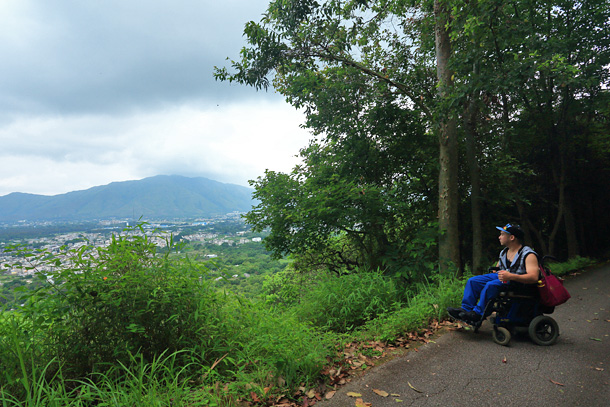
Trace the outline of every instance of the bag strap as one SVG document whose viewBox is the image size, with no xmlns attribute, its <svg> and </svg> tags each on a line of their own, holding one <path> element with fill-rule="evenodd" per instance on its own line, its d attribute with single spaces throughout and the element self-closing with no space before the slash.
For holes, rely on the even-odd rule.
<svg viewBox="0 0 610 407">
<path fill-rule="evenodd" d="M 550 270 L 546 267 L 544 266 L 543 261 L 540 260 L 540 258 L 537 253 L 535 253 L 538 261 L 539 267 L 539 280 L 543 280 L 548 276 L 552 274 Z"/>
</svg>

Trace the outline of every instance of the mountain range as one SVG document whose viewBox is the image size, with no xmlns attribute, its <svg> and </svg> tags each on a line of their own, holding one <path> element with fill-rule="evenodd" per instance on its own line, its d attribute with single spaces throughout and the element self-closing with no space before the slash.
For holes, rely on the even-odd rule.
<svg viewBox="0 0 610 407">
<path fill-rule="evenodd" d="M 22 220 L 33 221 L 77 221 L 118 218 L 153 219 L 212 217 L 236 211 L 243 212 L 250 210 L 254 202 L 252 198 L 252 189 L 237 185 L 224 183 L 200 177 L 195 178 L 162 175 L 135 181 L 115 182 L 85 190 L 50 196 L 21 193 L 13 193 L 0 197 L 0 222 L 14 222 Z"/>
</svg>

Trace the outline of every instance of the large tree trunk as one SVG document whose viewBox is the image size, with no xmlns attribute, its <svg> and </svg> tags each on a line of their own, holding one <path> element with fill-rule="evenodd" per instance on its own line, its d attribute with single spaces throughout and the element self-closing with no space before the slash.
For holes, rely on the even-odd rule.
<svg viewBox="0 0 610 407">
<path fill-rule="evenodd" d="M 529 218 L 527 214 L 526 209 L 522 201 L 517 201 L 516 204 L 519 214 L 521 220 L 521 224 L 523 228 L 525 235 L 525 244 L 533 246 L 533 240 L 532 235 L 535 236 L 538 242 L 538 246 L 536 250 L 539 255 L 543 256 L 548 254 L 547 247 L 546 243 L 541 233 L 533 224 Z"/>
<path fill-rule="evenodd" d="M 564 215 L 566 234 L 567 243 L 568 249 L 568 258 L 576 257 L 576 256 L 580 255 L 580 251 L 578 242 L 576 224 L 570 197 L 565 197 L 566 202 L 564 208 Z"/>
<path fill-rule="evenodd" d="M 559 189 L 558 206 L 557 216 L 556 217 L 553 228 L 549 237 L 549 244 L 548 249 L 550 255 L 555 255 L 555 243 L 561 222 L 562 221 L 565 209 L 565 167 L 563 162 L 559 162 L 561 167 L 559 171 L 561 173 L 558 175 L 554 174 L 555 181 Z"/>
<path fill-rule="evenodd" d="M 441 273 L 447 273 L 450 269 L 451 262 L 458 270 L 461 268 L 459 246 L 458 221 L 458 159 L 457 126 L 455 117 L 445 109 L 441 108 L 438 130 L 440 149 L 439 196 L 439 226 L 440 230 L 439 247 L 439 262 Z M 451 54 L 450 38 L 446 29 L 447 21 L 447 14 L 444 4 L 439 0 L 435 0 L 434 4 L 435 22 L 435 36 L 437 71 L 437 76 L 439 83 L 439 93 L 441 101 L 446 100 L 453 86 L 452 73 L 448 65 Z"/>
<path fill-rule="evenodd" d="M 482 265 L 482 247 L 483 243 L 482 238 L 481 209 L 481 191 L 480 170 L 477 158 L 476 139 L 477 141 L 476 120 L 476 116 L 477 112 L 475 100 L 471 99 L 468 104 L 464 117 L 464 126 L 466 137 L 466 149 L 469 168 L 471 187 L 471 207 L 472 229 L 472 271 L 474 275 L 482 274 L 481 263 Z"/>
</svg>

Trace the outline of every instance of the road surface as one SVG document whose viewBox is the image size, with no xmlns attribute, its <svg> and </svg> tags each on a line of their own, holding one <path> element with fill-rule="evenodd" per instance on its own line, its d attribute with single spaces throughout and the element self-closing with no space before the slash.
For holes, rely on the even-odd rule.
<svg viewBox="0 0 610 407">
<path fill-rule="evenodd" d="M 316 404 L 322 407 L 340 407 L 355 406 L 357 398 L 348 396 L 348 392 L 361 394 L 362 401 L 374 407 L 433 406 L 536 406 L 610 406 L 610 265 L 606 264 L 570 278 L 564 283 L 572 297 L 567 303 L 557 307 L 552 317 L 559 323 L 560 336 L 556 344 L 549 347 L 536 345 L 526 336 L 513 338 L 507 347 L 493 343 L 491 325 L 486 321 L 478 333 L 463 330 L 449 331 L 432 342 L 391 361 L 376 367 L 339 389 L 332 399 Z M 372 391 L 381 390 L 391 394 L 385 398 Z"/>
</svg>

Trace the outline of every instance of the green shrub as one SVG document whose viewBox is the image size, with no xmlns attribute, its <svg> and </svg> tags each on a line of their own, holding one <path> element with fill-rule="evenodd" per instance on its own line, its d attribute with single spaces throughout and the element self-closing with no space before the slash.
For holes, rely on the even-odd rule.
<svg viewBox="0 0 610 407">
<path fill-rule="evenodd" d="M 238 342 L 242 344 L 238 354 L 242 359 L 237 365 L 242 369 L 239 374 L 253 372 L 255 377 L 259 375 L 260 383 L 265 383 L 270 375 L 286 383 L 290 387 L 298 386 L 303 382 L 312 382 L 319 378 L 319 374 L 332 348 L 331 344 L 325 342 L 318 330 L 299 321 L 296 316 L 287 313 L 281 314 L 275 313 L 260 304 L 248 303 L 243 303 L 236 310 L 235 322 L 239 323 L 235 330 Z"/>
<path fill-rule="evenodd" d="M 305 292 L 315 285 L 318 277 L 315 273 L 308 273 L 298 270 L 291 266 L 287 266 L 284 270 L 265 276 L 262 288 L 262 296 L 267 304 L 279 308 L 289 308 L 299 303 Z"/>
<path fill-rule="evenodd" d="M 215 291 L 210 289 L 204 277 L 206 270 L 200 264 L 184 261 L 178 264 L 169 262 L 169 254 L 157 256 L 155 244 L 143 233 L 129 236 L 114 236 L 109 247 L 94 249 L 85 246 L 75 251 L 66 251 L 60 256 L 51 256 L 47 253 L 39 253 L 36 257 L 23 253 L 40 271 L 36 276 L 46 284 L 32 294 L 20 312 L 24 319 L 36 327 L 44 338 L 45 350 L 44 358 L 48 361 L 54 358 L 63 365 L 64 373 L 69 377 L 83 377 L 94 371 L 103 371 L 117 362 L 127 364 L 131 354 L 140 354 L 148 361 L 165 352 L 198 347 L 208 328 L 213 332 L 218 325 L 215 321 L 221 304 Z M 202 362 L 215 356 L 205 351 Z"/>
<path fill-rule="evenodd" d="M 563 263 L 556 263 L 552 261 L 547 261 L 545 265 L 551 269 L 552 273 L 558 276 L 562 276 L 567 274 L 571 272 L 577 271 L 592 265 L 596 263 L 595 260 L 578 256 L 576 256 Z"/>
<path fill-rule="evenodd" d="M 426 327 L 432 319 L 443 319 L 446 315 L 446 308 L 461 303 L 465 279 L 445 278 L 439 276 L 429 282 L 418 284 L 413 294 L 400 309 L 385 314 L 374 320 L 369 321 L 362 329 L 363 335 L 385 341 L 393 341 L 397 338 L 409 332 L 414 332 Z"/>
<path fill-rule="evenodd" d="M 168 405 L 161 393 L 172 395 L 178 401 L 185 385 L 213 385 L 229 382 L 229 393 L 234 392 L 238 398 L 272 385 L 289 392 L 303 383 L 316 380 L 330 350 L 315 330 L 293 317 L 278 315 L 268 308 L 231 294 L 219 293 L 205 278 L 207 271 L 201 264 L 170 257 L 171 250 L 160 256 L 151 240 L 144 235 L 115 236 L 109 246 L 95 250 L 85 247 L 56 256 L 41 252 L 16 251 L 35 269 L 42 287 L 30 293 L 26 304 L 17 310 L 0 314 L 0 360 L 3 368 L 0 374 L 0 402 L 10 405 L 73 405 L 74 400 L 68 401 L 77 389 L 82 400 L 87 398 L 111 405 Z M 211 398 L 200 394 L 203 405 L 213 405 L 214 398 L 223 399 L 222 392 Z M 42 401 L 30 403 L 35 392 Z"/>
<path fill-rule="evenodd" d="M 300 304 L 295 307 L 296 314 L 299 318 L 323 329 L 341 333 L 350 331 L 383 314 L 395 308 L 400 298 L 399 291 L 391 278 L 384 276 L 378 272 L 368 272 L 362 271 L 357 273 L 338 276 L 329 274 L 318 282 L 309 292 L 305 293 Z"/>
</svg>

